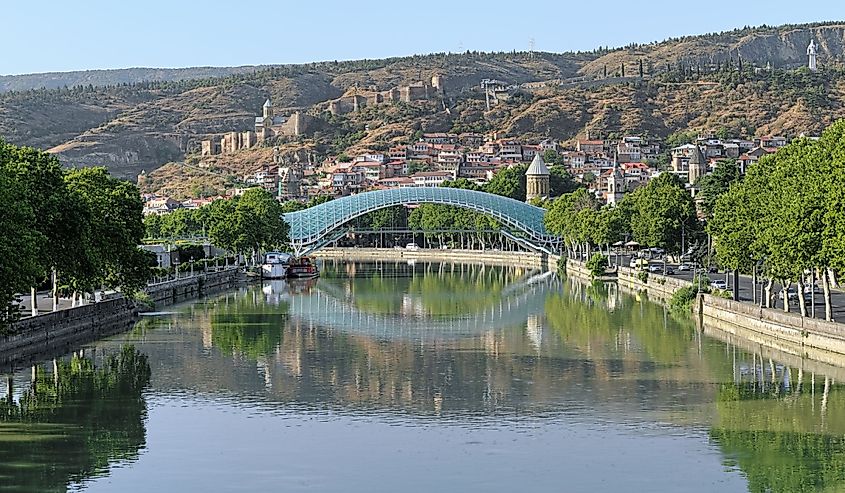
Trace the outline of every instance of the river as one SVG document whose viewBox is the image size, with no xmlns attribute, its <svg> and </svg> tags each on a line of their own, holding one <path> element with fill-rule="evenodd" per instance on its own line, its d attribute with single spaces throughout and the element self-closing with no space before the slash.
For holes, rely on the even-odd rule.
<svg viewBox="0 0 845 493">
<path fill-rule="evenodd" d="M 447 491 L 735 491 L 845 491 L 845 391 L 833 377 L 781 362 L 700 333 L 692 321 L 671 315 L 660 305 L 618 291 L 615 285 L 592 285 L 525 268 L 423 262 L 330 263 L 318 281 L 258 283 L 144 317 L 132 331 L 100 341 L 65 356 L 3 377 L 0 392 L 0 491 L 342 491 L 346 492 Z"/>
</svg>

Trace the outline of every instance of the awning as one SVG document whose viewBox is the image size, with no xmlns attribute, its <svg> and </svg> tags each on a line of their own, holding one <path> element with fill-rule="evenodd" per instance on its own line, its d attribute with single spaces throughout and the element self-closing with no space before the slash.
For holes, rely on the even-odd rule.
<svg viewBox="0 0 845 493">
<path fill-rule="evenodd" d="M 634 241 L 630 241 L 624 244 L 627 247 L 637 247 L 641 245 L 638 242 Z"/>
</svg>

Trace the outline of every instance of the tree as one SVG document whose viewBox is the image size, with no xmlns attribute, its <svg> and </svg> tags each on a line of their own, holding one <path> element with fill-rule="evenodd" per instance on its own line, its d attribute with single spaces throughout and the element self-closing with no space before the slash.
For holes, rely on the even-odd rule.
<svg viewBox="0 0 845 493">
<path fill-rule="evenodd" d="M 306 203 L 306 208 L 310 208 L 330 201 L 334 199 L 334 197 L 330 195 L 317 195 L 309 200 L 307 204 Z"/>
<path fill-rule="evenodd" d="M 157 214 L 151 214 L 144 217 L 144 222 L 145 232 L 146 238 L 155 239 L 162 238 L 162 216 Z"/>
<path fill-rule="evenodd" d="M 566 193 L 570 193 L 581 187 L 573 178 L 572 176 L 564 167 L 554 166 L 549 169 L 550 173 L 550 197 L 557 197 Z"/>
<path fill-rule="evenodd" d="M 418 161 L 408 161 L 408 174 L 411 175 L 421 172 L 428 171 L 430 168 L 426 163 Z"/>
<path fill-rule="evenodd" d="M 595 241 L 593 234 L 595 225 L 597 220 L 599 204 L 593 195 L 585 189 L 581 188 L 573 192 L 565 194 L 553 201 L 544 219 L 547 230 L 563 238 L 570 253 L 574 253 L 584 247 L 588 250 L 589 244 Z"/>
<path fill-rule="evenodd" d="M 374 230 L 379 230 L 387 228 L 395 229 L 406 227 L 405 206 L 400 205 L 398 206 L 386 207 L 369 213 L 361 217 L 360 221 L 364 226 Z"/>
<path fill-rule="evenodd" d="M 643 245 L 662 248 L 669 252 L 680 253 L 683 235 L 688 235 L 698 227 L 692 196 L 684 188 L 677 176 L 669 173 L 663 173 L 631 195 L 634 205 L 631 221 L 631 229 L 635 240 Z"/>
<path fill-rule="evenodd" d="M 6 169 L 7 175 L 17 183 L 21 191 L 20 198 L 25 201 L 36 219 L 32 225 L 38 241 L 36 258 L 39 267 L 34 278 L 29 280 L 31 286 L 38 284 L 46 278 L 48 274 L 60 265 L 65 269 L 84 269 L 79 261 L 86 255 L 88 212 L 82 203 L 68 191 L 64 178 L 64 170 L 55 156 L 35 149 L 10 145 L 0 140 L 0 168 Z"/>
<path fill-rule="evenodd" d="M 694 142 L 697 136 L 696 132 L 692 131 L 679 131 L 669 135 L 665 141 L 666 146 L 670 149 L 676 147 Z"/>
<path fill-rule="evenodd" d="M 526 198 L 526 182 L 525 173 L 528 167 L 527 165 L 520 165 L 503 169 L 497 172 L 484 188 L 486 192 L 507 197 L 524 202 Z"/>
<path fill-rule="evenodd" d="M 481 191 L 482 187 L 471 181 L 465 178 L 459 178 L 453 181 L 446 181 L 441 184 L 442 187 L 451 188 L 465 189 L 466 190 Z"/>
<path fill-rule="evenodd" d="M 238 253 L 253 253 L 253 258 L 263 249 L 281 249 L 287 244 L 289 227 L 282 217 L 282 207 L 269 192 L 259 188 L 253 188 L 246 191 L 242 196 L 227 200 L 218 200 L 208 206 L 213 208 L 210 212 L 212 225 L 210 235 L 213 241 L 219 246 Z"/>
<path fill-rule="evenodd" d="M 717 254 L 721 262 L 733 269 L 747 272 L 760 263 L 764 274 L 768 281 L 765 291 L 766 306 L 771 304 L 771 288 L 774 280 L 780 281 L 786 290 L 792 282 L 797 282 L 801 293 L 805 283 L 805 273 L 815 269 L 820 272 L 825 293 L 826 315 L 831 316 L 827 268 L 836 263 L 839 255 L 829 248 L 836 243 L 838 227 L 829 228 L 841 211 L 836 188 L 837 164 L 837 150 L 843 141 L 838 142 L 845 125 L 839 123 L 826 132 L 818 143 L 805 139 L 799 139 L 772 155 L 765 156 L 756 164 L 750 167 L 744 180 L 735 183 L 716 202 L 713 217 L 708 227 L 713 236 Z M 801 315 L 807 315 L 803 296 L 798 296 Z M 789 299 L 785 296 L 783 308 L 789 311 Z"/>
<path fill-rule="evenodd" d="M 559 153 L 554 149 L 546 149 L 543 154 L 543 159 L 546 164 L 551 165 L 557 164 L 560 157 Z"/>
<path fill-rule="evenodd" d="M 706 217 L 712 217 L 718 199 L 722 194 L 726 193 L 732 184 L 740 180 L 741 176 L 737 165 L 735 161 L 727 160 L 721 160 L 717 162 L 715 170 L 711 173 L 704 176 L 700 179 L 699 185 L 700 189 L 699 196 L 701 200 L 701 208 Z"/>
<path fill-rule="evenodd" d="M 121 287 L 128 295 L 145 286 L 150 276 L 151 261 L 150 252 L 144 252 L 138 248 L 145 234 L 142 211 L 143 205 L 137 186 L 130 182 L 111 177 L 105 168 L 96 167 L 70 170 L 65 177 L 68 188 L 90 212 L 90 237 L 84 240 L 85 251 L 80 258 L 80 273 L 68 276 L 74 291 L 88 291 L 101 284 L 112 287 Z"/>
<path fill-rule="evenodd" d="M 296 200 L 289 200 L 281 204 L 281 209 L 282 213 L 287 213 L 296 212 L 307 208 L 308 206 L 303 202 Z"/>
<path fill-rule="evenodd" d="M 14 233 L 0 235 L 0 335 L 4 332 L 6 326 L 17 319 L 18 309 L 12 304 L 16 294 L 24 291 L 30 286 L 31 280 L 37 277 L 41 271 L 38 256 L 39 249 L 44 239 L 34 226 L 36 218 L 24 195 L 25 191 L 7 171 L 0 167 L 0 208 L 3 212 L 0 216 L 0 231 Z"/>
</svg>

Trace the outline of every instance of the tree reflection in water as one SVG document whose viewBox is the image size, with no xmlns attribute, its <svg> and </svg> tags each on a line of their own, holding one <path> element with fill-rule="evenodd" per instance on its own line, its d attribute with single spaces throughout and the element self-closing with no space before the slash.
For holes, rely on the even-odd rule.
<svg viewBox="0 0 845 493">
<path fill-rule="evenodd" d="M 740 468 L 748 479 L 749 490 L 754 492 L 842 491 L 845 487 L 845 393 L 827 377 L 810 377 L 810 382 L 805 382 L 803 374 L 789 368 L 780 367 L 780 376 L 777 371 L 766 372 L 766 365 L 753 366 L 752 381 L 740 381 L 723 385 L 719 391 L 717 403 L 718 417 L 709 435 L 727 457 L 725 464 Z"/>
<path fill-rule="evenodd" d="M 34 382 L 16 400 L 11 391 L 0 403 L 0 491 L 65 491 L 69 484 L 78 483 L 106 473 L 111 465 L 117 462 L 136 460 L 145 445 L 145 428 L 146 404 L 141 392 L 149 384 L 151 371 L 146 357 L 131 346 L 123 346 L 120 352 L 106 357 L 100 368 L 96 368 L 92 359 L 75 355 L 68 360 L 54 360 L 51 372 L 36 366 Z"/>
</svg>

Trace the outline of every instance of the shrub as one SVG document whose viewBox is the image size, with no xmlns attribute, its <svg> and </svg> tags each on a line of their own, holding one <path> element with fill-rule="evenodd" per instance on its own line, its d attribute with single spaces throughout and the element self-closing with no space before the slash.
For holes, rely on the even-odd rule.
<svg viewBox="0 0 845 493">
<path fill-rule="evenodd" d="M 606 269 L 609 263 L 608 258 L 604 255 L 596 253 L 587 261 L 586 266 L 591 272 L 592 277 L 599 277 L 604 275 Z"/>
<path fill-rule="evenodd" d="M 733 299 L 733 293 L 729 290 L 714 290 L 713 295 L 721 298 L 728 299 Z"/>
<path fill-rule="evenodd" d="M 710 292 L 710 288 L 704 285 L 700 291 L 696 285 L 691 285 L 678 289 L 673 295 L 669 303 L 670 310 L 679 313 L 689 313 L 692 307 L 692 303 L 698 297 L 699 292 L 706 293 Z"/>
<path fill-rule="evenodd" d="M 559 272 L 560 273 L 564 273 L 566 272 L 567 262 L 567 257 L 563 256 L 562 256 L 558 259 L 557 264 L 557 268 Z"/>
<path fill-rule="evenodd" d="M 149 295 L 149 294 L 143 291 L 138 291 L 131 296 L 131 299 L 143 309 L 143 311 L 150 311 L 155 310 L 155 303 Z"/>
<path fill-rule="evenodd" d="M 637 274 L 637 278 L 643 283 L 648 283 L 649 273 L 646 271 L 639 271 Z"/>
</svg>

